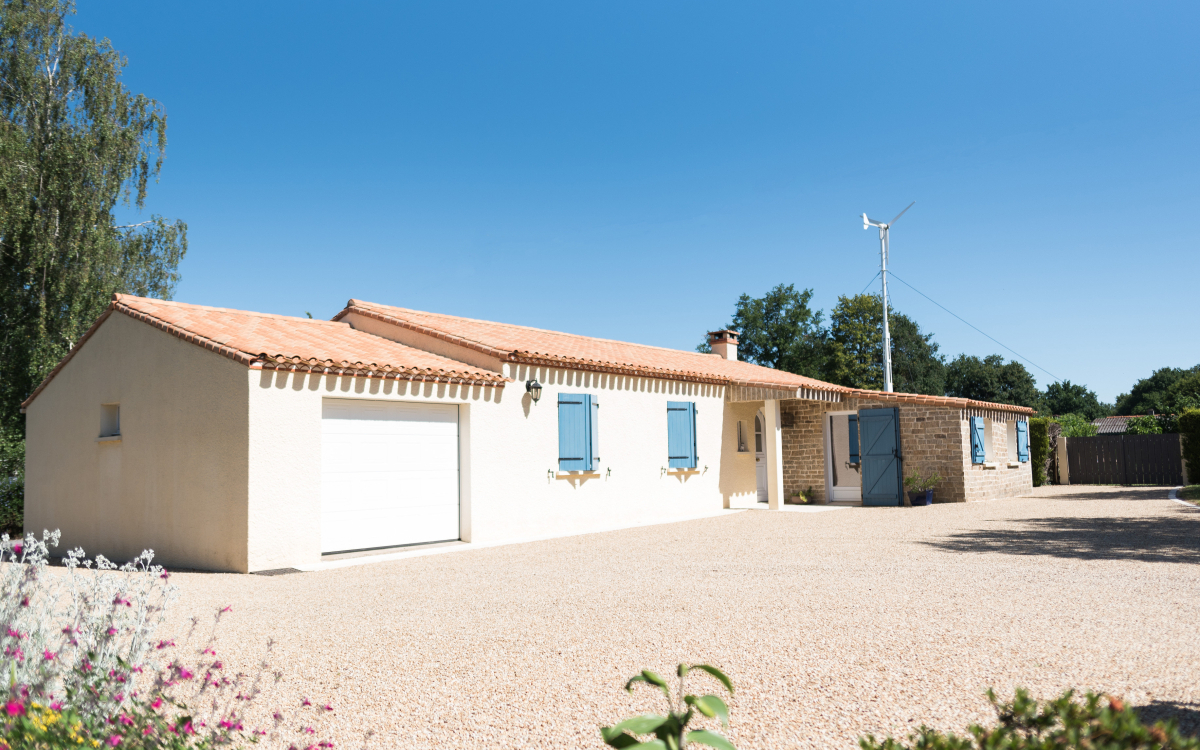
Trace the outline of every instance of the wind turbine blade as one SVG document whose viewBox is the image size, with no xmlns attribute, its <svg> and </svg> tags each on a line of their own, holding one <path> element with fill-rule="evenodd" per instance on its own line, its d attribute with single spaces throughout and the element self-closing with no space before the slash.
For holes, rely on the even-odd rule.
<svg viewBox="0 0 1200 750">
<path fill-rule="evenodd" d="M 893 219 L 889 224 L 889 228 L 893 224 L 902 216 L 915 204 L 915 200 L 911 203 Z"/>
</svg>

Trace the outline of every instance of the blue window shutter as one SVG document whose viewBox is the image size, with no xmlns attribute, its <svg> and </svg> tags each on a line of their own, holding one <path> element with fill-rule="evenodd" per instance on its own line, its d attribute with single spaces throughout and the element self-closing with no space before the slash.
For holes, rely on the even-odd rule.
<svg viewBox="0 0 1200 750">
<path fill-rule="evenodd" d="M 1029 462 L 1028 428 L 1028 421 L 1018 421 L 1016 424 L 1017 446 L 1017 456 L 1019 462 Z"/>
<path fill-rule="evenodd" d="M 849 463 L 854 464 L 860 464 L 859 434 L 858 427 L 858 414 L 848 415 L 849 448 Z"/>
<path fill-rule="evenodd" d="M 598 412 L 599 406 L 598 396 L 592 395 L 587 397 L 590 403 L 589 413 L 589 427 L 588 431 L 590 439 L 590 450 L 589 454 L 590 458 L 589 470 L 598 470 L 600 465 L 599 436 L 599 430 L 598 426 L 599 422 Z"/>
<path fill-rule="evenodd" d="M 972 416 L 970 420 L 972 463 L 979 464 L 986 462 L 985 435 L 984 418 Z"/>
<path fill-rule="evenodd" d="M 559 470 L 568 471 L 586 470 L 589 466 L 590 453 L 587 427 L 589 419 L 587 396 L 572 394 L 559 394 L 558 400 L 559 422 Z"/>
<path fill-rule="evenodd" d="M 668 430 L 668 467 L 673 468 L 694 468 L 696 463 L 695 451 L 694 425 L 695 417 L 694 404 L 690 402 L 667 402 Z"/>
</svg>

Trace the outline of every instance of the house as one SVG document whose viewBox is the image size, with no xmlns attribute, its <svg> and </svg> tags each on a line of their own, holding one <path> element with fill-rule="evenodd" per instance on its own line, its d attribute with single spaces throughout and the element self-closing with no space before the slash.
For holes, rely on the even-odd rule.
<svg viewBox="0 0 1200 750">
<path fill-rule="evenodd" d="M 1093 420 L 1091 424 L 1097 428 L 1097 435 L 1110 434 L 1124 434 L 1127 429 L 1128 421 L 1136 417 L 1133 416 L 1110 416 L 1100 418 Z"/>
<path fill-rule="evenodd" d="M 958 399 L 857 390 L 739 361 L 734 331 L 711 333 L 712 354 L 665 349 L 351 300 L 331 322 L 116 295 L 109 308 L 23 405 L 27 421 L 26 530 L 62 529 L 64 544 L 123 560 L 149 547 L 169 566 L 247 572 L 314 564 L 327 555 L 455 540 L 489 542 L 564 535 L 693 517 L 737 507 L 782 508 L 794 493 L 811 488 L 817 501 L 899 505 L 904 472 L 939 473 L 938 501 L 963 501 L 1019 495 L 1031 487 L 1026 408 Z"/>
</svg>

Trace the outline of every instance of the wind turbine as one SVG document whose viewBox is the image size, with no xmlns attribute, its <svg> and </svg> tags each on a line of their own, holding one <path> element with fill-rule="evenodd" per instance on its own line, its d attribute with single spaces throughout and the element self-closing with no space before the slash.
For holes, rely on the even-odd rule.
<svg viewBox="0 0 1200 750">
<path fill-rule="evenodd" d="M 865 231 L 872 226 L 879 228 L 881 252 L 882 301 L 883 309 L 883 337 L 884 391 L 893 392 L 891 345 L 888 317 L 887 272 L 887 265 L 889 250 L 889 228 L 914 205 L 914 201 L 889 222 L 884 223 L 869 219 L 866 213 L 862 213 L 863 227 Z"/>
</svg>

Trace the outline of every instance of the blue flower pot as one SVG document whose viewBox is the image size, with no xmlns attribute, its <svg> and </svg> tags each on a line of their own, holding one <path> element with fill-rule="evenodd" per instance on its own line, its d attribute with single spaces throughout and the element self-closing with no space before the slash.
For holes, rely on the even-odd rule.
<svg viewBox="0 0 1200 750">
<path fill-rule="evenodd" d="M 933 490 L 931 489 L 923 492 L 910 492 L 909 495 L 910 501 L 913 506 L 926 506 L 932 504 L 933 494 Z"/>
</svg>

